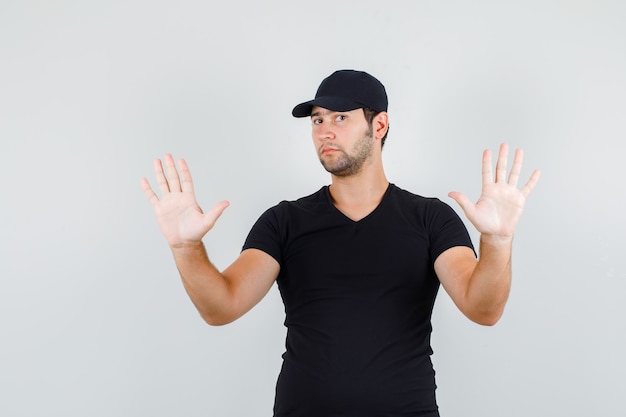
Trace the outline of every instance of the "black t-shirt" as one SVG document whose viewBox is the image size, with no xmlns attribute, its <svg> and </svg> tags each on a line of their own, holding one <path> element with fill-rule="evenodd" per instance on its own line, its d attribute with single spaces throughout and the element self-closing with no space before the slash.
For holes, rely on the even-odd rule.
<svg viewBox="0 0 626 417">
<path fill-rule="evenodd" d="M 435 395 L 434 371 L 430 359 L 431 314 L 439 284 L 433 263 L 441 253 L 454 246 L 472 246 L 467 230 L 455 212 L 440 200 L 414 195 L 391 184 L 377 208 L 360 221 L 352 221 L 333 205 L 327 186 L 312 195 L 290 202 L 284 201 L 264 213 L 253 227 L 243 249 L 254 248 L 264 251 L 277 260 L 281 267 L 277 282 L 285 306 L 287 334 L 283 364 L 277 385 L 274 412 L 276 417 L 386 416 L 438 416 Z"/>
</svg>

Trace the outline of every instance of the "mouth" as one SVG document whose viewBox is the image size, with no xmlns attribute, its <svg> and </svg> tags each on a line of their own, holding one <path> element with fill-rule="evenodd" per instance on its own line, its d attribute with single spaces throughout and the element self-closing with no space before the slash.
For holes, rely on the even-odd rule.
<svg viewBox="0 0 626 417">
<path fill-rule="evenodd" d="M 323 155 L 330 154 L 339 151 L 339 149 L 338 148 L 326 145 L 324 145 L 320 147 L 320 149 L 319 153 Z"/>
</svg>

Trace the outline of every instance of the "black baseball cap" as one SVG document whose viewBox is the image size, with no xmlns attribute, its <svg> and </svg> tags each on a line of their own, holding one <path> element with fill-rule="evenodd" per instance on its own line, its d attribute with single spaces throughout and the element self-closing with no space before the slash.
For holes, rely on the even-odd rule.
<svg viewBox="0 0 626 417">
<path fill-rule="evenodd" d="M 361 108 L 369 108 L 376 111 L 387 111 L 388 105 L 388 99 L 384 85 L 377 79 L 366 72 L 353 70 L 338 70 L 323 80 L 318 88 L 317 92 L 314 99 L 297 105 L 293 109 L 291 114 L 295 117 L 306 117 L 310 116 L 314 106 L 322 107 L 334 111 L 349 111 Z"/>
</svg>

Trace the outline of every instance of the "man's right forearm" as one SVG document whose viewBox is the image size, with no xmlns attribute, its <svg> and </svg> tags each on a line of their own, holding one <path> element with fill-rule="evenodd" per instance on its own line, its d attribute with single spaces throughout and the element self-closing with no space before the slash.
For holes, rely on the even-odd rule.
<svg viewBox="0 0 626 417">
<path fill-rule="evenodd" d="M 171 248 L 178 269 L 184 286 L 190 298 L 202 317 L 208 324 L 215 325 L 225 324 L 233 320 L 228 319 L 232 295 L 227 281 L 217 268 L 211 263 L 202 242 L 198 242 L 197 244 Z"/>
</svg>

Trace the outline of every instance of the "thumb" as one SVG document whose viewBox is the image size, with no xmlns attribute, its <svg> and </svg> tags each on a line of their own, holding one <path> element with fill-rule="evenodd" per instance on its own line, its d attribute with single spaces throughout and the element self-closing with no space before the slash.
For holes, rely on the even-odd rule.
<svg viewBox="0 0 626 417">
<path fill-rule="evenodd" d="M 467 218 L 471 218 L 475 210 L 475 206 L 473 202 L 467 197 L 463 193 L 457 192 L 451 192 L 447 195 L 455 200 L 464 212 Z"/>
<path fill-rule="evenodd" d="M 213 227 L 218 219 L 224 211 L 230 204 L 228 201 L 224 200 L 216 204 L 209 212 L 205 213 L 204 218 L 205 223 L 209 230 Z"/>
</svg>

